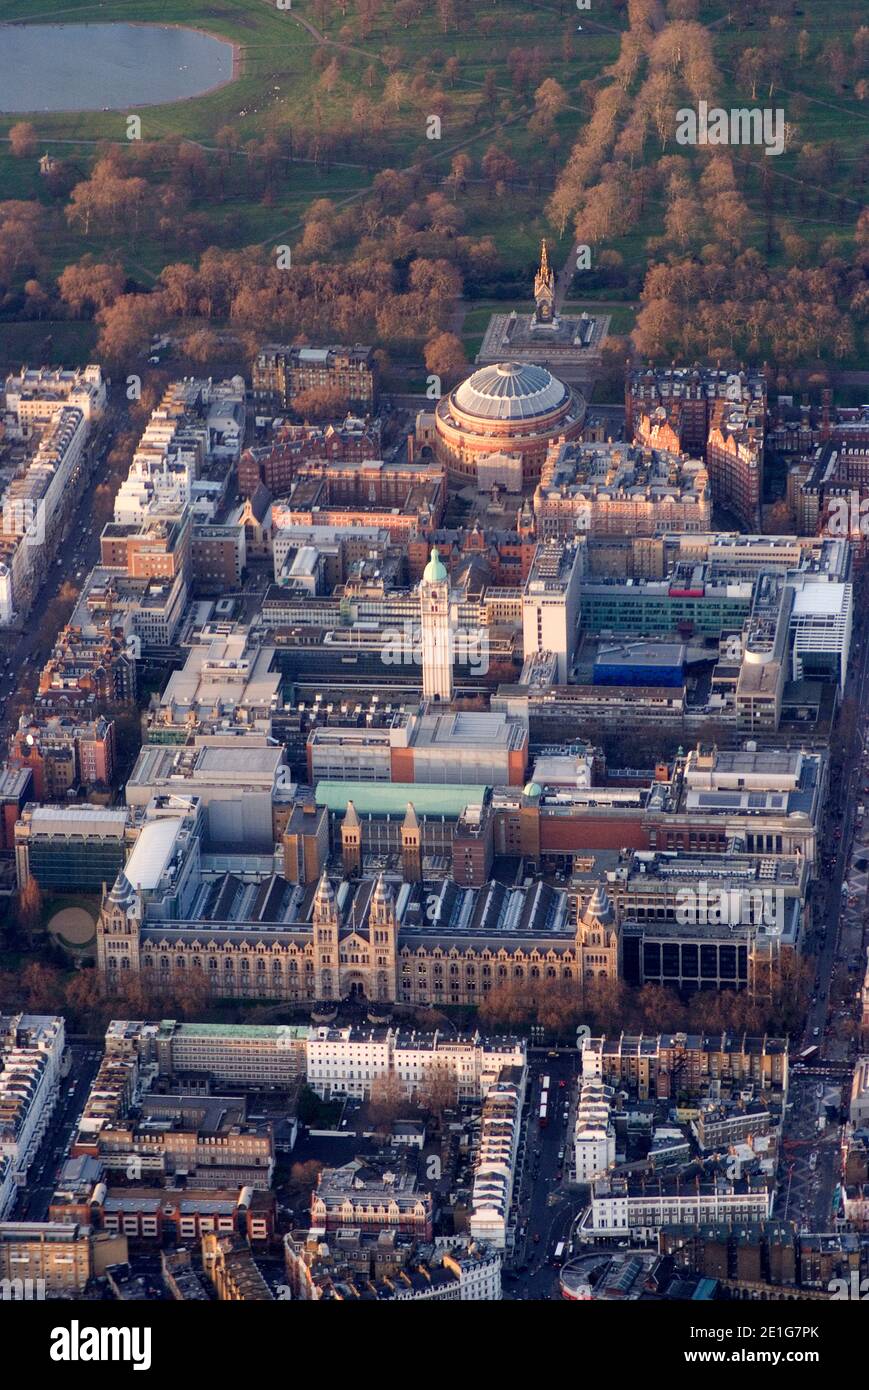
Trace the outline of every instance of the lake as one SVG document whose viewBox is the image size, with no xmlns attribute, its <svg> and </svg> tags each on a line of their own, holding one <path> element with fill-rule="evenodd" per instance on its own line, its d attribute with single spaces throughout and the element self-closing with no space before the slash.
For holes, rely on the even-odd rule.
<svg viewBox="0 0 869 1390">
<path fill-rule="evenodd" d="M 142 24 L 108 23 L 104 24 L 40 24 L 0 25 L 0 112 L 7 114 L 111 109 L 134 113 L 138 108 L 197 96 L 233 78 L 234 45 L 202 32 L 179 27 Z"/>
</svg>

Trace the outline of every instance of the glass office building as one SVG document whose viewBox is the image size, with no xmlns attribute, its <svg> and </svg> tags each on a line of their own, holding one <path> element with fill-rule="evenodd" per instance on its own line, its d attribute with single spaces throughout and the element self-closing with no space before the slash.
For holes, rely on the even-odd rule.
<svg viewBox="0 0 869 1390">
<path fill-rule="evenodd" d="M 16 863 L 19 886 L 34 876 L 43 891 L 62 892 L 99 892 L 104 884 L 112 884 L 125 861 L 127 810 L 80 805 L 72 807 L 28 804 L 15 828 Z"/>
</svg>

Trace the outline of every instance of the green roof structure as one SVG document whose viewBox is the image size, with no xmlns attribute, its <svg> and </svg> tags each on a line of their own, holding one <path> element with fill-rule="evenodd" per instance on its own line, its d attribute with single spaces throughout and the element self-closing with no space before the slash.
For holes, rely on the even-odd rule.
<svg viewBox="0 0 869 1390">
<path fill-rule="evenodd" d="M 178 1022 L 174 1020 L 162 1020 L 159 1026 L 162 1036 L 192 1036 L 196 1037 L 258 1040 L 293 1039 L 302 1041 L 306 1039 L 308 1034 L 308 1025 L 266 1025 Z"/>
<path fill-rule="evenodd" d="M 466 806 L 483 804 L 489 787 L 478 784 L 443 784 L 397 783 L 325 780 L 316 783 L 315 798 L 317 804 L 326 806 L 330 813 L 344 813 L 348 801 L 352 801 L 355 809 L 360 817 L 367 815 L 404 817 L 409 802 L 420 816 L 443 816 L 449 819 L 457 819 Z"/>
<path fill-rule="evenodd" d="M 430 558 L 426 566 L 423 574 L 423 578 L 426 582 L 433 583 L 442 583 L 446 581 L 448 577 L 447 571 L 440 558 L 437 546 L 433 546 L 431 551 Z"/>
</svg>

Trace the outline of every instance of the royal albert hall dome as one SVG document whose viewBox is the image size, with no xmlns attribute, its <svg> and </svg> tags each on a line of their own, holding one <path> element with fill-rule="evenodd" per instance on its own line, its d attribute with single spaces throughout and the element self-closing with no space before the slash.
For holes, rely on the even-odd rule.
<svg viewBox="0 0 869 1390">
<path fill-rule="evenodd" d="M 536 485 L 549 444 L 562 436 L 572 438 L 581 433 L 585 410 L 585 399 L 539 364 L 504 362 L 481 367 L 439 402 L 435 417 L 437 452 L 455 482 L 477 482 L 479 459 L 492 455 L 510 455 L 522 458 L 522 489 Z"/>
<path fill-rule="evenodd" d="M 460 385 L 454 395 L 455 404 L 466 414 L 486 419 L 526 419 L 550 412 L 565 402 L 568 395 L 567 388 L 546 369 L 538 365 L 508 362 L 483 367 Z"/>
</svg>

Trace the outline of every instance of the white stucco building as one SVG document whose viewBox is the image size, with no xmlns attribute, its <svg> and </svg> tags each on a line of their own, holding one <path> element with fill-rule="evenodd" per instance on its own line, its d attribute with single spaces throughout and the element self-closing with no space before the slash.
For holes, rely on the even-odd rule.
<svg viewBox="0 0 869 1390">
<path fill-rule="evenodd" d="M 597 1080 L 584 1080 L 581 1084 L 574 1131 L 575 1180 L 579 1183 L 591 1182 L 607 1173 L 615 1163 L 616 1149 L 616 1138 L 611 1112 L 611 1103 L 614 1091 Z"/>
<path fill-rule="evenodd" d="M 389 1074 L 397 1075 L 408 1098 L 424 1089 L 435 1072 L 448 1072 L 455 1082 L 457 1099 L 482 1099 L 495 1083 L 503 1067 L 524 1068 L 526 1060 L 524 1040 L 505 1038 L 486 1039 L 477 1035 L 461 1038 L 448 1037 L 440 1033 L 405 1033 L 389 1028 L 334 1028 L 323 1026 L 310 1028 L 307 1045 L 307 1077 L 309 1086 L 324 1098 L 338 1091 L 362 1099 L 370 1093 L 372 1083 Z"/>
<path fill-rule="evenodd" d="M 19 1014 L 0 1016 L 0 1220 L 6 1220 L 15 1199 L 17 1188 L 24 1185 L 27 1173 L 43 1137 L 58 1095 L 65 1038 L 64 1019 L 58 1016 Z"/>
<path fill-rule="evenodd" d="M 641 1242 L 653 1241 L 663 1225 L 753 1222 L 765 1221 L 771 1213 L 773 1189 L 764 1182 L 714 1180 L 687 1187 L 662 1179 L 657 1182 L 602 1178 L 594 1184 L 591 1202 L 578 1228 L 579 1238 L 584 1241 L 610 1240 L 614 1237 Z"/>
<path fill-rule="evenodd" d="M 471 1200 L 470 1232 L 472 1239 L 487 1243 L 497 1250 L 503 1250 L 508 1244 L 511 1211 L 525 1087 L 525 1074 L 518 1075 L 507 1073 L 488 1092 L 484 1102 L 478 1154 Z"/>
</svg>

